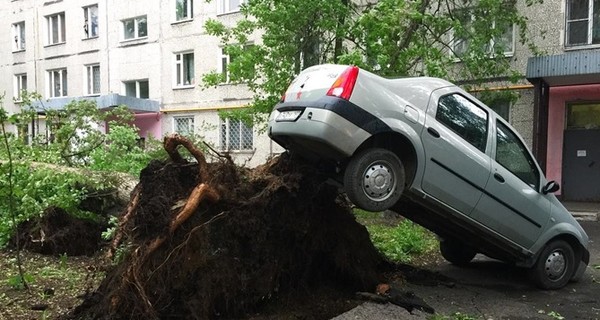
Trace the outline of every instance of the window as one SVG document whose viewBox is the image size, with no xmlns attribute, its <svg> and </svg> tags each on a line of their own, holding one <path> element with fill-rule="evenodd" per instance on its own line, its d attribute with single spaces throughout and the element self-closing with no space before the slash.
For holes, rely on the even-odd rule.
<svg viewBox="0 0 600 320">
<path fill-rule="evenodd" d="M 14 88 L 13 99 L 16 101 L 21 101 L 21 95 L 23 91 L 23 90 L 27 90 L 27 75 L 25 74 L 18 74 L 14 76 Z"/>
<path fill-rule="evenodd" d="M 231 76 L 229 71 L 229 67 L 232 62 L 237 59 L 238 55 L 235 55 L 226 53 L 226 48 L 221 48 L 220 63 L 219 67 L 223 83 L 231 83 L 232 81 Z M 251 43 L 240 48 L 241 50 L 246 51 L 250 50 L 253 46 Z"/>
<path fill-rule="evenodd" d="M 87 85 L 86 94 L 89 95 L 99 94 L 101 85 L 100 81 L 100 66 L 97 64 L 91 65 L 86 66 L 86 83 Z"/>
<path fill-rule="evenodd" d="M 48 71 L 48 96 L 52 98 L 57 97 L 63 97 L 67 96 L 67 69 L 58 69 L 54 70 Z"/>
<path fill-rule="evenodd" d="M 177 87 L 190 86 L 194 84 L 194 52 L 188 53 L 179 53 L 175 55 L 175 86 Z"/>
<path fill-rule="evenodd" d="M 88 39 L 93 38 L 98 36 L 98 5 L 92 5 L 94 6 L 85 7 L 83 8 L 84 12 L 84 38 Z"/>
<path fill-rule="evenodd" d="M 235 12 L 239 11 L 242 4 L 246 2 L 246 0 L 219 0 L 217 1 L 218 9 L 218 14 L 222 14 L 226 13 Z"/>
<path fill-rule="evenodd" d="M 47 23 L 48 36 L 47 43 L 49 45 L 55 44 L 62 43 L 66 41 L 65 29 L 65 16 L 64 12 L 52 15 L 46 17 Z"/>
<path fill-rule="evenodd" d="M 124 40 L 128 40 L 142 38 L 147 37 L 148 33 L 147 32 L 147 20 L 146 16 L 141 16 L 143 17 L 139 17 L 123 20 L 124 36 Z"/>
<path fill-rule="evenodd" d="M 228 65 L 233 61 L 234 57 L 229 55 L 225 52 L 225 49 L 221 49 L 220 68 L 221 69 L 222 81 L 226 83 L 230 83 L 230 78 L 228 69 Z"/>
<path fill-rule="evenodd" d="M 497 138 L 496 155 L 495 160 L 497 162 L 533 188 L 538 191 L 540 174 L 532 158 L 527 149 L 512 131 L 504 124 L 498 121 L 497 124 Z"/>
<path fill-rule="evenodd" d="M 489 53 L 500 53 L 506 56 L 510 56 L 514 54 L 515 46 L 515 31 L 514 24 L 501 24 L 500 22 L 492 21 L 491 26 L 498 35 L 492 38 L 489 43 L 484 46 Z M 467 10 L 459 10 L 454 13 L 455 18 L 458 19 L 463 27 L 461 30 L 453 30 L 451 44 L 452 52 L 455 56 L 460 57 L 464 55 L 470 47 L 469 38 L 473 36 L 473 25 L 475 21 L 475 17 Z"/>
<path fill-rule="evenodd" d="M 188 20 L 193 18 L 193 0 L 176 0 L 176 21 Z"/>
<path fill-rule="evenodd" d="M 464 97 L 458 94 L 452 94 L 440 98 L 437 109 L 436 115 L 436 119 L 471 144 L 484 153 L 487 141 L 488 117 L 488 113 Z"/>
<path fill-rule="evenodd" d="M 179 134 L 187 136 L 190 136 L 194 134 L 194 118 L 191 116 L 186 116 L 184 117 L 174 117 L 174 131 Z"/>
<path fill-rule="evenodd" d="M 222 119 L 220 137 L 220 145 L 222 150 L 233 151 L 252 150 L 253 146 L 253 126 L 248 126 L 241 121 L 227 118 L 228 119 Z"/>
<path fill-rule="evenodd" d="M 600 0 L 567 0 L 566 27 L 566 46 L 572 46 L 596 44 L 600 44 Z"/>
<path fill-rule="evenodd" d="M 25 50 L 25 21 L 13 24 L 13 37 L 14 35 L 13 51 L 18 51 Z"/>
<path fill-rule="evenodd" d="M 124 81 L 125 91 L 125 95 L 139 98 L 144 99 L 149 99 L 149 84 L 148 80 L 135 80 L 133 81 Z"/>
<path fill-rule="evenodd" d="M 600 103 L 585 102 L 583 103 L 571 104 L 567 105 L 567 121 L 566 125 L 568 130 L 587 129 L 600 129 Z"/>
</svg>

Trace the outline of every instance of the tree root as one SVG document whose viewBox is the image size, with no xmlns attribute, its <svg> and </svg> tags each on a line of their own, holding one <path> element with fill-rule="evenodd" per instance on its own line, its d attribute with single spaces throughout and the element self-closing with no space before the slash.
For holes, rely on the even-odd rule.
<svg viewBox="0 0 600 320">
<path fill-rule="evenodd" d="M 205 198 L 212 202 L 218 201 L 220 197 L 218 193 L 212 188 L 206 184 L 201 183 L 192 191 L 182 210 L 180 212 L 171 222 L 169 230 L 169 236 L 173 234 L 175 230 L 195 212 L 201 201 Z M 154 251 L 166 240 L 166 236 L 164 236 L 157 238 L 151 242 L 147 249 L 147 255 L 151 254 Z"/>
<path fill-rule="evenodd" d="M 145 291 L 144 279 L 140 279 L 142 268 L 145 263 L 152 254 L 186 221 L 192 216 L 204 199 L 214 202 L 220 199 L 219 193 L 212 187 L 206 183 L 207 179 L 207 166 L 206 159 L 202 151 L 195 147 L 190 140 L 177 134 L 168 136 L 164 138 L 164 147 L 173 162 L 178 163 L 184 163 L 186 162 L 177 150 L 178 145 L 182 145 L 194 156 L 198 163 L 199 169 L 199 184 L 193 189 L 179 213 L 173 217 L 169 225 L 168 232 L 155 238 L 145 246 L 141 245 L 132 253 L 132 262 L 125 273 L 121 281 L 121 286 L 117 292 L 133 287 L 137 293 L 138 299 L 143 303 L 146 315 L 153 318 L 157 318 L 156 313 Z M 112 257 L 123 236 L 127 223 L 136 212 L 141 192 L 139 187 L 136 187 L 135 192 L 125 214 L 119 224 L 119 230 L 113 241 L 109 256 Z M 114 309 L 118 308 L 120 302 L 119 295 L 112 295 L 111 304 Z M 175 208 L 180 208 L 180 205 L 176 205 Z"/>
<path fill-rule="evenodd" d="M 136 186 L 133 191 L 133 195 L 129 204 L 128 205 L 124 215 L 120 220 L 114 237 L 112 241 L 111 245 L 107 252 L 106 257 L 109 262 L 114 257 L 114 253 L 120 244 L 124 234 L 125 227 L 133 215 L 136 209 L 139 202 L 140 192 L 139 186 Z"/>
<path fill-rule="evenodd" d="M 200 172 L 199 176 L 200 178 L 200 182 L 205 182 L 207 177 L 206 166 L 206 158 L 201 150 L 194 146 L 192 142 L 185 137 L 178 134 L 172 134 L 164 138 L 163 144 L 165 149 L 169 155 L 172 161 L 176 163 L 184 163 L 186 162 L 177 150 L 178 145 L 183 145 L 194 157 L 197 161 L 199 166 Z"/>
</svg>

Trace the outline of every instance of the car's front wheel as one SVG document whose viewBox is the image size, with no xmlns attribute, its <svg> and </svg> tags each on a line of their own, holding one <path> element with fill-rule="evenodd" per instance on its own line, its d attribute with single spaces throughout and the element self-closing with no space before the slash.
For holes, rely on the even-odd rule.
<svg viewBox="0 0 600 320">
<path fill-rule="evenodd" d="M 349 199 L 357 206 L 368 211 L 382 211 L 388 209 L 394 205 L 400 198 L 404 189 L 405 181 L 405 174 L 404 167 L 400 159 L 392 152 L 388 150 L 380 148 L 364 149 L 358 153 L 349 162 L 344 173 L 344 188 Z"/>
<path fill-rule="evenodd" d="M 563 240 L 554 240 L 546 245 L 546 246 L 541 252 L 535 265 L 529 271 L 529 275 L 532 281 L 540 288 L 551 290 L 563 288 L 569 281 L 575 272 L 575 253 L 570 244 Z"/>
<path fill-rule="evenodd" d="M 444 259 L 453 264 L 459 266 L 465 266 L 469 264 L 475 256 L 477 252 L 472 248 L 467 246 L 461 242 L 450 239 L 445 239 L 440 242 L 440 252 L 444 258 Z"/>
</svg>

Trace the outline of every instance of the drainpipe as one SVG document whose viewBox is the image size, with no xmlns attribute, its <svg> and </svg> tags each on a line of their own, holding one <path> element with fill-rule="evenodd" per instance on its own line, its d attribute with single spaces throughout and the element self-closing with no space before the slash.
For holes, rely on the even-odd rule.
<svg viewBox="0 0 600 320">
<path fill-rule="evenodd" d="M 534 92 L 533 137 L 532 147 L 534 155 L 536 158 L 544 174 L 546 173 L 547 155 L 548 126 L 549 106 L 549 85 L 542 78 L 534 80 Z"/>
</svg>

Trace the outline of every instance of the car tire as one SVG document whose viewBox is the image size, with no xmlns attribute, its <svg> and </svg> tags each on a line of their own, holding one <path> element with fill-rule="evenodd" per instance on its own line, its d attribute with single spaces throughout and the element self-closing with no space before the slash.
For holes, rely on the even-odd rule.
<svg viewBox="0 0 600 320">
<path fill-rule="evenodd" d="M 374 212 L 387 210 L 395 204 L 400 198 L 404 190 L 405 182 L 405 174 L 404 167 L 400 159 L 392 152 L 388 150 L 380 148 L 364 149 L 352 157 L 345 170 L 343 180 L 346 193 L 348 197 L 356 206 L 365 210 Z"/>
<path fill-rule="evenodd" d="M 453 264 L 459 266 L 465 266 L 470 263 L 477 253 L 474 249 L 470 247 L 465 245 L 461 242 L 457 241 L 444 239 L 445 240 L 440 241 L 440 252 L 444 259 Z"/>
<path fill-rule="evenodd" d="M 575 253 L 570 244 L 563 240 L 554 240 L 546 245 L 539 255 L 538 259 L 534 265 L 529 271 L 530 278 L 536 286 L 542 289 L 551 290 L 559 289 L 565 286 L 571 279 L 575 271 Z"/>
</svg>

